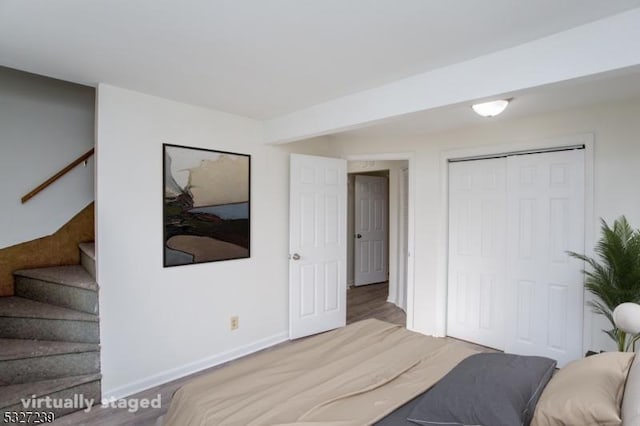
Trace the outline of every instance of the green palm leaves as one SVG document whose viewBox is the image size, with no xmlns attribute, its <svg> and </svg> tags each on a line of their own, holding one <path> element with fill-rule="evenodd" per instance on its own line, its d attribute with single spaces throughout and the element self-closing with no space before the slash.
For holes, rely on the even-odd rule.
<svg viewBox="0 0 640 426">
<path fill-rule="evenodd" d="M 617 344 L 619 351 L 625 351 L 630 349 L 636 340 L 640 340 L 640 336 L 628 336 L 622 331 L 616 328 L 612 315 L 613 310 L 620 304 L 626 302 L 640 303 L 640 231 L 632 229 L 626 218 L 622 216 L 614 222 L 611 228 L 603 219 L 601 229 L 602 235 L 594 250 L 597 258 L 592 258 L 585 255 L 569 252 L 570 255 L 587 263 L 589 268 L 583 271 L 585 275 L 585 288 L 598 298 L 589 302 L 594 312 L 605 316 L 612 325 L 612 329 L 604 330 Z"/>
</svg>

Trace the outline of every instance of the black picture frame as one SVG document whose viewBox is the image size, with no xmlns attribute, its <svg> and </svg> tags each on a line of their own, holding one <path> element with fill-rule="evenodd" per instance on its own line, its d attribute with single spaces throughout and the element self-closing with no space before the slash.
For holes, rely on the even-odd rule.
<svg viewBox="0 0 640 426">
<path fill-rule="evenodd" d="M 251 190 L 251 156 L 247 154 L 163 143 L 163 267 L 170 267 L 228 260 L 250 258 Z"/>
</svg>

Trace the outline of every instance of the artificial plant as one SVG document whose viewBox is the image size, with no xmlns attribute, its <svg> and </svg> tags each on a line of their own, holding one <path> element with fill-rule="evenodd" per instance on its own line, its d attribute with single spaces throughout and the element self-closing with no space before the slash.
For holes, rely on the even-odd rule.
<svg viewBox="0 0 640 426">
<path fill-rule="evenodd" d="M 631 349 L 635 341 L 640 340 L 640 335 L 630 336 L 616 327 L 613 318 L 613 311 L 619 304 L 627 302 L 640 303 L 640 231 L 632 228 L 625 217 L 621 217 L 614 221 L 612 228 L 601 218 L 601 237 L 594 248 L 595 258 L 569 251 L 570 255 L 587 263 L 588 268 L 583 271 L 585 275 L 585 288 L 597 298 L 588 302 L 594 312 L 605 316 L 613 326 L 610 330 L 602 330 L 616 342 L 619 351 L 626 351 Z"/>
</svg>

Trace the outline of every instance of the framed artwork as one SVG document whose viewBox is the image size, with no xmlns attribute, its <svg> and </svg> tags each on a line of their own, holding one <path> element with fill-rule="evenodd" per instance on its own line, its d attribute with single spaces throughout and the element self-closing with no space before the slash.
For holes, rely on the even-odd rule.
<svg viewBox="0 0 640 426">
<path fill-rule="evenodd" d="M 167 144 L 163 144 L 164 205 L 163 212 L 164 240 L 164 267 L 243 258 L 250 258 L 250 155 Z"/>
</svg>

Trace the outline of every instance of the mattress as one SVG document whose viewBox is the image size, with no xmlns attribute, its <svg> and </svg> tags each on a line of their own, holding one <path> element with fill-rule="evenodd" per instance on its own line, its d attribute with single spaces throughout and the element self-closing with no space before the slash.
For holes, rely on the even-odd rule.
<svg viewBox="0 0 640 426">
<path fill-rule="evenodd" d="M 267 425 L 308 426 L 321 424 L 327 426 L 359 426 L 376 422 L 425 391 L 436 383 L 462 360 L 476 352 L 468 347 L 439 338 L 430 337 L 409 331 L 400 326 L 370 319 L 240 360 L 193 381 L 176 391 L 165 419 L 166 426 L 215 425 L 237 425 L 248 426 Z"/>
<path fill-rule="evenodd" d="M 407 420 L 410 416 L 413 409 L 418 403 L 423 396 L 428 390 L 409 401 L 378 421 L 374 423 L 374 426 L 416 426 L 416 424 Z"/>
</svg>

